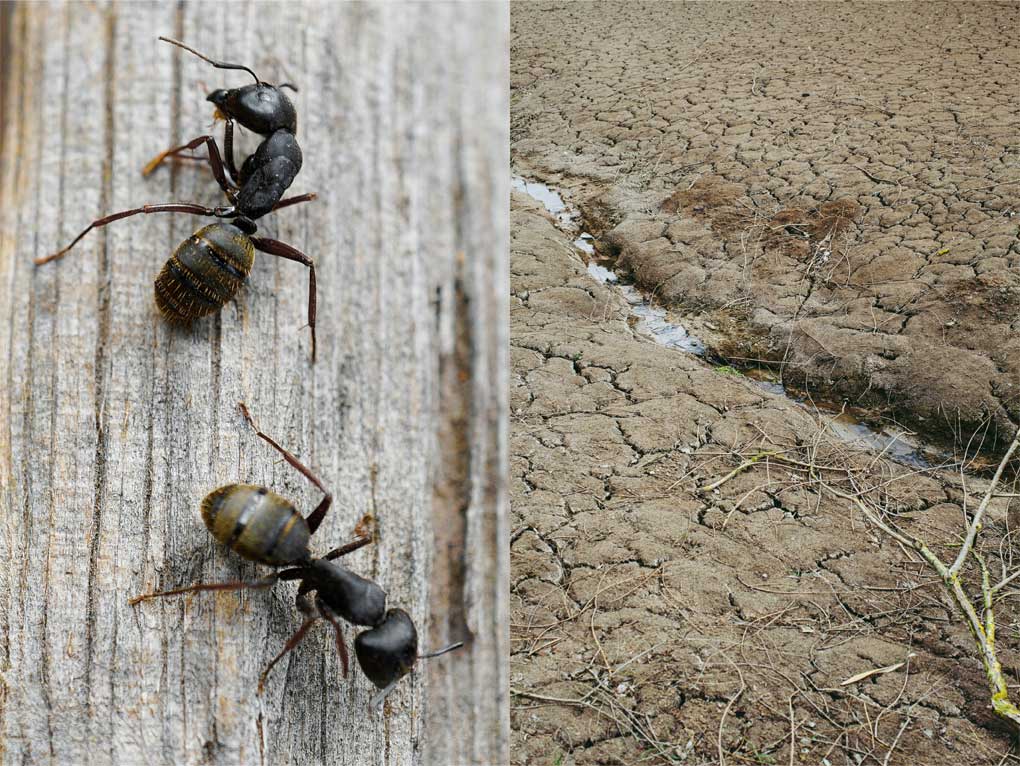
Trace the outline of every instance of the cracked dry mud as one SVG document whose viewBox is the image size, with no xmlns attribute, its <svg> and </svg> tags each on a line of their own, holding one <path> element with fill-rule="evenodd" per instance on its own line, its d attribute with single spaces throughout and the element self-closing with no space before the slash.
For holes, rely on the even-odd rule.
<svg viewBox="0 0 1020 766">
<path fill-rule="evenodd" d="M 517 764 L 966 764 L 1011 762 L 1009 735 L 990 709 L 987 685 L 970 636 L 934 577 L 914 555 L 875 533 L 856 510 L 809 479 L 804 463 L 828 477 L 864 476 L 873 499 L 949 558 L 985 481 L 956 471 L 921 473 L 833 440 L 821 419 L 790 400 L 641 337 L 619 292 L 592 279 L 571 239 L 531 199 L 512 198 L 512 753 Z M 985 451 L 1000 454 L 1020 417 L 1020 225 L 1016 4 L 803 4 L 527 3 L 511 10 L 511 154 L 516 173 L 555 185 L 579 210 L 601 256 L 678 314 L 714 352 L 736 364 L 764 360 L 781 369 L 786 385 L 895 416 L 936 441 L 960 443 L 979 430 Z M 1020 675 L 1020 632 L 1013 594 L 998 604 L 998 649 L 1011 685 Z M 1013 556 L 1006 499 L 999 499 L 982 534 L 983 552 L 995 573 Z M 781 452 L 801 466 L 768 457 L 712 490 L 705 489 L 762 451 Z M 893 668 L 850 683 L 863 672 Z"/>
<path fill-rule="evenodd" d="M 980 430 L 986 452 L 1001 453 L 1020 421 L 1020 98 L 1018 92 L 1020 4 L 987 2 L 939 4 L 527 3 L 512 8 L 512 156 L 522 173 L 560 186 L 579 205 L 601 251 L 660 301 L 680 310 L 714 352 L 738 364 L 765 361 L 781 370 L 786 384 L 894 416 L 933 439 L 958 445 Z"/>
<path fill-rule="evenodd" d="M 923 476 L 869 453 L 852 453 L 827 438 L 815 417 L 787 398 L 766 392 L 747 379 L 718 371 L 697 357 L 663 348 L 635 334 L 624 298 L 588 275 L 580 252 L 533 199 L 514 193 L 511 208 L 511 442 L 512 544 L 511 623 L 512 752 L 515 765 L 672 763 L 995 764 L 1009 748 L 1009 739 L 990 709 L 984 676 L 968 634 L 928 571 L 901 548 L 869 530 L 860 515 L 805 483 L 803 474 L 775 464 L 740 473 L 713 492 L 702 489 L 737 466 L 740 454 L 792 448 L 824 465 L 843 461 L 866 469 L 911 532 L 927 535 L 945 556 L 959 533 L 963 495 L 959 473 Z M 1016 617 L 1005 602 L 999 615 L 1001 661 L 1012 680 L 1020 668 Z M 985 535 L 993 568 L 999 566 L 998 543 L 1006 536 L 1004 500 L 995 505 Z M 903 663 L 902 667 L 844 687 L 841 682 L 861 672 Z M 967 479 L 971 496 L 985 486 L 978 479 Z M 791 719 L 795 752 L 790 761 Z"/>
</svg>

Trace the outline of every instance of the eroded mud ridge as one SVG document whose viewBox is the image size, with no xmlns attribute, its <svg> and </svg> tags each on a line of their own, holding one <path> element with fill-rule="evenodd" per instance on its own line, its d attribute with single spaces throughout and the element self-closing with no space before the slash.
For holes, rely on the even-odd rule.
<svg viewBox="0 0 1020 766">
<path fill-rule="evenodd" d="M 825 489 L 862 492 L 914 534 L 923 535 L 946 557 L 959 540 L 964 504 L 971 508 L 984 483 L 956 472 L 918 472 L 873 453 L 849 449 L 818 419 L 784 396 L 720 370 L 691 354 L 663 348 L 639 333 L 623 295 L 589 275 L 581 252 L 535 200 L 514 193 L 511 212 L 512 442 L 512 754 L 516 764 L 692 764 L 713 763 L 910 764 L 956 763 L 974 766 L 1000 762 L 1011 742 L 990 708 L 986 681 L 971 638 L 928 569 L 906 550 L 875 533 L 850 504 Z M 1010 558 L 1009 497 L 994 503 L 982 551 L 996 574 Z M 1015 594 L 998 604 L 1000 658 L 1012 680 L 1020 670 Z"/>
<path fill-rule="evenodd" d="M 624 4 L 525 4 L 512 11 L 512 154 L 521 171 L 564 188 L 579 205 L 602 256 L 609 256 L 643 288 L 700 323 L 694 328 L 712 350 L 737 364 L 767 362 L 782 372 L 785 382 L 832 399 L 887 412 L 934 438 L 1000 452 L 1020 420 L 1020 112 L 1015 76 L 1020 66 L 1020 5 L 999 3 L 905 4 Z"/>
</svg>

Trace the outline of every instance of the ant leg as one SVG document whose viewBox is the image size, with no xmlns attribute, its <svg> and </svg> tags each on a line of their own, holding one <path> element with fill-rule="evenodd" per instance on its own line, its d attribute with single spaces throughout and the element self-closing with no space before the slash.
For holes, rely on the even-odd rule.
<svg viewBox="0 0 1020 766">
<path fill-rule="evenodd" d="M 322 492 L 328 495 L 330 494 L 319 479 L 291 453 L 262 431 L 258 429 L 247 407 L 243 402 L 239 402 L 238 406 L 243 416 L 248 423 L 255 431 L 257 436 L 265 441 L 282 454 L 286 461 L 314 484 Z"/>
<path fill-rule="evenodd" d="M 258 695 L 263 694 L 265 682 L 270 672 L 277 662 L 300 643 L 309 629 L 320 617 L 305 595 L 306 590 L 303 584 L 297 595 L 297 607 L 306 617 L 302 624 L 289 639 L 284 647 L 265 669 L 260 677 L 258 688 Z"/>
<path fill-rule="evenodd" d="M 237 187 L 225 176 L 223 162 L 213 136 L 205 135 L 196 138 L 186 144 L 166 150 L 155 157 L 143 168 L 142 175 L 147 176 L 152 172 L 166 159 L 185 151 L 189 151 L 205 144 L 208 151 L 208 162 L 215 178 L 223 191 L 232 199 Z"/>
<path fill-rule="evenodd" d="M 146 205 L 139 208 L 123 211 L 95 220 L 85 229 L 66 247 L 55 253 L 34 259 L 35 265 L 41 265 L 62 257 L 69 251 L 87 234 L 93 229 L 107 225 L 115 221 L 138 214 L 147 214 L 161 212 L 186 213 L 199 215 L 223 217 L 230 208 L 212 208 L 190 203 L 165 203 L 167 204 Z"/>
<path fill-rule="evenodd" d="M 385 700 L 393 690 L 402 678 L 403 677 L 395 679 L 391 682 L 371 699 L 369 705 L 370 709 L 378 708 Z"/>
<path fill-rule="evenodd" d="M 233 132 L 234 124 L 232 118 L 226 117 L 224 129 L 224 155 L 226 168 L 235 186 L 239 188 L 237 181 L 239 174 L 235 166 L 233 142 Z"/>
<path fill-rule="evenodd" d="M 316 340 L 315 329 L 316 307 L 316 280 L 314 263 L 308 256 L 287 244 L 271 239 L 256 237 L 250 237 L 257 250 L 272 255 L 301 263 L 309 268 L 308 324 L 311 332 L 311 351 L 312 361 L 314 364 L 316 357 Z"/>
<path fill-rule="evenodd" d="M 332 496 L 328 493 L 327 495 L 306 519 L 311 534 L 314 534 L 320 524 L 331 506 L 332 500 Z"/>
<path fill-rule="evenodd" d="M 273 211 L 296 204 L 317 199 L 317 194 L 313 192 L 293 197 L 283 199 L 272 208 Z"/>
<path fill-rule="evenodd" d="M 252 582 L 239 581 L 209 584 L 202 583 L 191 586 L 165 591 L 149 593 L 137 596 L 129 600 L 129 605 L 135 605 L 142 601 L 160 597 L 164 597 L 202 591 L 240 590 L 247 589 L 262 589 L 269 588 L 277 582 L 279 575 L 274 574 L 260 580 Z"/>
<path fill-rule="evenodd" d="M 341 627 L 337 619 L 337 616 L 327 604 L 318 597 L 316 603 L 320 613 L 334 628 L 335 635 L 338 653 L 340 657 L 342 667 L 343 675 L 345 679 L 349 677 L 349 657 L 343 637 Z"/>
<path fill-rule="evenodd" d="M 244 403 L 240 402 L 239 407 L 244 417 L 255 431 L 257 436 L 265 441 L 282 454 L 286 461 L 314 484 L 325 496 L 318 506 L 306 519 L 311 533 L 314 534 L 329 509 L 332 502 L 332 495 L 315 475 L 292 454 L 267 435 L 259 430 Z"/>
<path fill-rule="evenodd" d="M 362 536 L 333 550 L 321 557 L 323 560 L 332 560 L 343 556 L 353 552 L 373 542 L 372 536 Z"/>
</svg>

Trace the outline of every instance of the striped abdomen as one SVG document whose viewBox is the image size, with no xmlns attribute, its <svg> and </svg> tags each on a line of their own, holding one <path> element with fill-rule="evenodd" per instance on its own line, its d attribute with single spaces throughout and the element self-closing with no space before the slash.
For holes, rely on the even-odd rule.
<svg viewBox="0 0 1020 766">
<path fill-rule="evenodd" d="M 171 322 L 182 323 L 216 312 L 237 293 L 250 272 L 254 257 L 254 249 L 250 238 L 237 227 L 226 223 L 216 223 L 202 228 L 182 243 L 166 263 L 155 281 L 155 295 L 157 306 L 162 315 Z"/>
<path fill-rule="evenodd" d="M 237 484 L 232 484 L 218 488 L 205 497 L 201 506 L 202 517 L 207 527 L 216 539 L 247 559 L 271 565 L 282 565 L 298 561 L 307 555 L 310 533 L 307 523 L 290 502 L 265 487 Z"/>
</svg>

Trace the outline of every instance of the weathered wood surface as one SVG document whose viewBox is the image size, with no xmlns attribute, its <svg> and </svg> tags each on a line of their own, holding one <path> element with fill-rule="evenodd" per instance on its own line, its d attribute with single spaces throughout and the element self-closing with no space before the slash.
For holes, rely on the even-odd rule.
<svg viewBox="0 0 1020 766">
<path fill-rule="evenodd" d="M 0 432 L 0 764 L 259 764 L 258 715 L 264 715 L 266 763 L 393 764 L 497 764 L 507 762 L 506 502 L 508 22 L 505 5 L 72 4 L 4 6 L 0 211 Z M 212 55 L 247 63 L 269 81 L 293 80 L 305 166 L 291 192 L 318 191 L 320 200 L 264 218 L 261 232 L 292 243 L 316 258 L 319 278 L 319 362 L 312 367 L 305 324 L 306 270 L 296 264 L 261 255 L 246 290 L 217 317 L 181 331 L 158 319 L 151 283 L 169 252 L 206 220 L 184 215 L 139 216 L 92 233 L 68 259 L 35 269 L 31 258 L 53 251 L 95 217 L 142 203 L 180 200 L 222 205 L 222 196 L 204 167 L 180 165 L 143 180 L 139 168 L 158 151 L 210 129 L 209 89 L 248 81 L 155 41 L 158 34 L 173 35 Z M 218 547 L 200 522 L 198 503 L 211 488 L 234 481 L 265 483 L 310 509 L 320 499 L 312 487 L 248 432 L 236 409 L 239 399 L 248 403 L 260 425 L 312 465 L 338 498 L 313 544 L 320 553 L 346 539 L 365 512 L 377 515 L 379 543 L 352 556 L 351 568 L 378 580 L 416 619 L 427 647 L 466 636 L 467 649 L 426 665 L 392 695 L 385 717 L 366 713 L 372 688 L 357 668 L 344 680 L 325 624 L 273 671 L 262 700 L 255 695 L 259 673 L 300 622 L 289 583 L 266 592 L 202 594 L 129 606 L 128 597 L 157 587 L 262 576 L 266 571 Z"/>
</svg>

